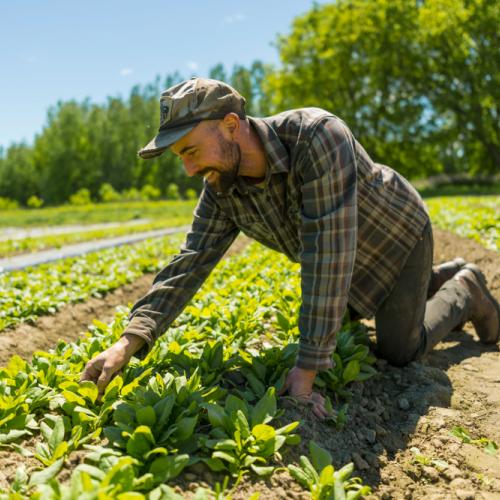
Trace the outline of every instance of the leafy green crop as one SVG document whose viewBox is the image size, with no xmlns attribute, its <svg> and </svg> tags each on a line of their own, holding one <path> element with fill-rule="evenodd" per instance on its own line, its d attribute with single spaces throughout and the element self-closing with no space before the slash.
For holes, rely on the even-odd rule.
<svg viewBox="0 0 500 500">
<path fill-rule="evenodd" d="M 165 259 L 174 253 L 180 240 L 180 236 L 145 241 L 135 245 L 107 249 L 82 256 L 23 270 L 0 275 L 0 331 L 8 327 L 22 322 L 31 321 L 44 314 L 52 314 L 66 304 L 85 300 L 92 296 L 99 297 L 106 293 L 132 281 L 144 273 L 157 271 L 166 263 Z"/>
<path fill-rule="evenodd" d="M 209 403 L 204 405 L 208 412 L 208 418 L 212 426 L 209 436 L 204 445 L 213 451 L 210 458 L 205 458 L 204 462 L 214 471 L 228 470 L 234 477 L 241 477 L 242 473 L 250 469 L 259 475 L 270 475 L 275 468 L 267 465 L 269 459 L 275 457 L 281 459 L 279 451 L 284 444 L 296 444 L 301 441 L 299 436 L 290 433 L 298 426 L 299 422 L 294 422 L 276 430 L 268 424 L 276 415 L 277 407 L 274 388 L 270 387 L 263 396 L 252 408 L 243 400 L 229 394 L 223 407 L 215 403 Z"/>
<path fill-rule="evenodd" d="M 485 437 L 481 437 L 477 439 L 472 438 L 469 433 L 464 427 L 456 426 L 451 430 L 451 434 L 461 440 L 465 443 L 469 443 L 484 448 L 485 452 L 491 455 L 496 455 L 498 448 L 496 443 L 490 439 Z"/>
<path fill-rule="evenodd" d="M 364 325 L 347 323 L 337 335 L 337 347 L 336 351 L 333 355 L 334 367 L 327 370 L 320 372 L 319 376 L 316 381 L 316 385 L 320 387 L 327 387 L 339 395 L 344 397 L 348 397 L 349 393 L 345 388 L 346 385 L 355 381 L 362 382 L 374 376 L 377 372 L 371 365 L 375 364 L 376 359 L 370 352 L 366 342 L 366 331 Z"/>
<path fill-rule="evenodd" d="M 500 196 L 445 196 L 447 197 L 427 198 L 425 202 L 428 208 L 432 223 L 438 227 L 455 233 L 461 236 L 473 239 L 487 248 L 494 250 L 500 250 Z"/>
<path fill-rule="evenodd" d="M 20 467 L 7 492 L 1 498 L 42 498 L 177 498 L 166 484 L 189 467 L 206 467 L 226 479 L 216 491 L 200 490 L 196 498 L 222 498 L 247 474 L 267 476 L 286 458 L 286 448 L 299 442 L 296 421 L 280 427 L 273 424 L 281 414 L 275 395 L 294 363 L 298 338 L 295 315 L 300 305 L 300 279 L 297 266 L 257 245 L 253 245 L 242 254 L 224 261 L 218 273 L 214 273 L 178 319 L 158 341 L 144 360 L 132 359 L 124 371 L 113 379 L 99 401 L 97 387 L 90 382 L 78 383 L 79 375 L 88 361 L 119 338 L 127 323 L 127 309 L 120 309 L 110 325 L 95 320 L 85 338 L 73 343 L 60 342 L 51 352 L 36 352 L 30 364 L 14 356 L 6 368 L 0 370 L 0 446 L 36 459 L 41 466 L 30 470 Z M 349 384 L 369 368 L 374 359 L 368 350 L 365 329 L 347 322 L 339 336 L 335 372 L 340 384 L 323 383 L 322 389 L 335 401 L 337 425 L 348 420 L 346 408 L 339 403 L 349 392 Z M 66 471 L 75 450 L 84 455 L 84 462 L 71 471 Z M 356 377 L 349 366 L 354 361 L 360 365 Z M 60 470 L 66 470 L 64 482 L 57 477 Z M 24 442 L 28 438 L 36 442 L 30 448 Z"/>
</svg>

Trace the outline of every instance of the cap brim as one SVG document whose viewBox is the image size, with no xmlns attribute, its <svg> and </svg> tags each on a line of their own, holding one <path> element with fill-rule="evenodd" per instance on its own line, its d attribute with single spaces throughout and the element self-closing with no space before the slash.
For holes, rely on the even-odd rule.
<svg viewBox="0 0 500 500">
<path fill-rule="evenodd" d="M 181 127 L 164 130 L 159 132 L 145 147 L 138 151 L 139 156 L 144 159 L 149 159 L 161 155 L 165 150 L 192 130 L 198 123 L 182 126 Z"/>
</svg>

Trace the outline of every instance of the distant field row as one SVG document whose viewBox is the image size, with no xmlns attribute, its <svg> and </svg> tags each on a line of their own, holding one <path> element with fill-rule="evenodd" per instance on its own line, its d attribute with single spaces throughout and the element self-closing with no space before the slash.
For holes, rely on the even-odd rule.
<svg viewBox="0 0 500 500">
<path fill-rule="evenodd" d="M 95 230 L 61 234 L 22 238 L 23 239 L 8 239 L 4 241 L 0 241 L 0 258 L 9 257 L 16 255 L 35 252 L 53 248 L 60 248 L 66 245 L 121 236 L 154 230 L 175 227 L 190 224 L 192 220 L 192 215 L 188 216 L 184 216 L 170 217 L 140 224 L 135 225 L 119 226 Z"/>
<path fill-rule="evenodd" d="M 467 238 L 473 239 L 487 248 L 500 251 L 500 196 L 448 196 L 442 197 L 429 198 L 425 200 L 432 221 L 435 226 Z"/>
<path fill-rule="evenodd" d="M 137 244 L 110 248 L 78 257 L 63 259 L 55 263 L 46 264 L 20 271 L 15 271 L 0 275 L 0 332 L 6 328 L 22 322 L 33 321 L 39 316 L 54 313 L 64 305 L 88 300 L 91 296 L 98 297 L 127 283 L 132 282 L 145 273 L 158 272 L 174 255 L 183 239 L 181 235 L 147 240 Z"/>
<path fill-rule="evenodd" d="M 79 228 L 75 232 L 53 235 L 47 235 L 0 241 L 0 258 L 19 254 L 60 247 L 64 245 L 168 227 L 172 227 L 189 224 L 192 220 L 195 201 L 161 201 L 159 202 L 140 202 L 101 204 L 78 207 L 67 206 L 34 210 L 14 210 L 0 213 L 0 232 L 2 227 L 24 227 L 66 225 L 75 224 L 81 225 L 105 222 L 123 222 L 146 218 L 150 221 L 130 226 L 122 226 L 84 231 Z M 451 196 L 431 197 L 425 199 L 434 225 L 464 237 L 473 239 L 489 249 L 500 250 L 500 196 L 490 195 L 480 196 Z"/>
</svg>

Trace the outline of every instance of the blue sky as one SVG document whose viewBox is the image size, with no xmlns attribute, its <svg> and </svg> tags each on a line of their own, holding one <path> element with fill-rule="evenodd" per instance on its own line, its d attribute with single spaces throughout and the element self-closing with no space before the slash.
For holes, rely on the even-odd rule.
<svg viewBox="0 0 500 500">
<path fill-rule="evenodd" d="M 158 73 L 163 76 L 176 70 L 187 77 L 195 74 L 206 77 L 209 69 L 219 62 L 230 68 L 236 63 L 246 65 L 257 59 L 273 63 L 278 63 L 277 49 L 273 46 L 277 34 L 289 33 L 292 19 L 312 8 L 313 0 L 257 0 L 241 2 L 221 0 L 186 0 L 180 1 L 160 0 L 88 0 L 84 2 L 69 0 L 0 0 L 0 62 L 2 70 L 0 81 L 0 146 L 6 147 L 13 142 L 26 141 L 30 143 L 45 123 L 48 108 L 59 100 L 90 98 L 94 102 L 104 102 L 107 96 L 127 95 L 133 85 L 150 83 Z"/>
</svg>

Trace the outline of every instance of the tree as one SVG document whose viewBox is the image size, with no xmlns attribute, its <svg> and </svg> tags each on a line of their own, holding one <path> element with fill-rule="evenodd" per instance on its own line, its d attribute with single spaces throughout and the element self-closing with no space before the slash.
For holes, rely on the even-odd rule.
<svg viewBox="0 0 500 500">
<path fill-rule="evenodd" d="M 301 106 L 321 106 L 342 117 L 376 160 L 389 163 L 409 176 L 419 176 L 444 169 L 469 170 L 489 169 L 484 160 L 486 153 L 494 162 L 498 144 L 498 129 L 494 132 L 491 125 L 498 114 L 493 102 L 498 103 L 498 67 L 500 63 L 498 37 L 494 30 L 499 23 L 498 0 L 433 0 L 422 2 L 411 0 L 339 0 L 334 3 L 315 7 L 309 12 L 295 20 L 290 34 L 279 39 L 278 46 L 282 63 L 280 70 L 268 76 L 264 86 L 276 111 Z M 462 134 L 456 126 L 458 113 L 463 110 L 460 125 L 468 130 Z M 461 90 L 448 93 L 448 99 L 443 98 L 449 84 Z M 463 157 L 471 147 L 476 155 L 469 154 L 465 162 Z"/>
<path fill-rule="evenodd" d="M 452 170 L 459 170 L 462 163 L 473 173 L 496 173 L 500 164 L 500 117 L 499 113 L 500 93 L 500 2 L 496 0 L 426 0 L 419 9 L 419 48 L 423 57 L 419 57 L 417 70 L 414 75 L 414 83 L 417 91 L 428 96 L 433 121 L 441 124 L 439 132 L 446 138 L 446 154 L 455 160 Z"/>
<path fill-rule="evenodd" d="M 18 202 L 25 203 L 30 196 L 38 192 L 38 174 L 35 167 L 32 148 L 23 143 L 19 144 L 14 144 L 10 146 L 5 157 L 0 160 L 0 196 L 17 200 Z"/>
</svg>

